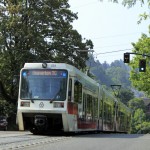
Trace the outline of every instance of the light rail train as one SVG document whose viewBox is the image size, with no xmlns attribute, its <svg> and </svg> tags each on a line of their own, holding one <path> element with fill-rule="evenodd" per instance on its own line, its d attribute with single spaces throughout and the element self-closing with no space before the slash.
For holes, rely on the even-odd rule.
<svg viewBox="0 0 150 150">
<path fill-rule="evenodd" d="M 17 123 L 20 131 L 25 130 L 30 130 L 34 134 L 42 134 L 53 131 L 54 132 L 72 132 L 95 131 L 120 132 L 127 133 L 130 129 L 131 111 L 122 103 L 118 100 L 111 94 L 107 91 L 97 82 L 73 66 L 63 63 L 25 63 L 24 67 L 21 69 L 20 73 L 19 94 L 18 98 L 17 119 Z"/>
</svg>

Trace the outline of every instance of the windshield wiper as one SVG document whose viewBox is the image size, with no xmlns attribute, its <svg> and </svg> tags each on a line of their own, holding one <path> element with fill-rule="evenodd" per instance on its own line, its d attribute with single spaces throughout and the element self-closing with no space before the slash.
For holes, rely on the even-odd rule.
<svg viewBox="0 0 150 150">
<path fill-rule="evenodd" d="M 32 103 L 34 103 L 34 101 L 32 97 L 32 92 L 33 91 L 29 92 L 29 96 Z"/>
<path fill-rule="evenodd" d="M 34 98 L 33 100 L 32 95 L 31 93 L 30 98 L 31 102 L 34 103 Z"/>
<path fill-rule="evenodd" d="M 34 102 L 34 100 L 32 98 L 30 99 L 33 104 Z"/>
<path fill-rule="evenodd" d="M 56 100 L 56 96 L 58 95 L 55 95 L 54 97 L 50 99 L 50 103 L 51 103 Z"/>
</svg>

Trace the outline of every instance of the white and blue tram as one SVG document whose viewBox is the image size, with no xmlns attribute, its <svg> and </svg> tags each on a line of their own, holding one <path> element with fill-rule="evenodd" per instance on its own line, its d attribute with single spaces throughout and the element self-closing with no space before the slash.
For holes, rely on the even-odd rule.
<svg viewBox="0 0 150 150">
<path fill-rule="evenodd" d="M 107 91 L 102 88 L 99 83 L 98 83 L 76 68 L 70 65 L 63 63 L 25 63 L 25 64 L 20 73 L 20 80 L 18 101 L 17 118 L 17 122 L 20 131 L 23 130 L 30 130 L 34 134 L 39 134 L 44 133 L 50 131 L 56 132 L 60 131 L 67 132 L 96 131 L 121 132 L 128 132 L 130 128 L 130 120 L 131 114 L 129 109 L 125 105 L 118 101 Z"/>
</svg>

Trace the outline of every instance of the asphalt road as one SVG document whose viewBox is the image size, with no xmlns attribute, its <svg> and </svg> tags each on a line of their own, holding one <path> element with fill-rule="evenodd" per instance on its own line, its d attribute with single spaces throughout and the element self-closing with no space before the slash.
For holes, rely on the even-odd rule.
<svg viewBox="0 0 150 150">
<path fill-rule="evenodd" d="M 66 136 L 62 135 L 52 136 L 37 136 L 33 135 L 28 132 L 20 132 L 8 134 L 5 131 L 5 134 L 1 132 L 0 133 L 0 150 L 5 150 L 9 149 L 14 150 L 18 149 L 21 150 L 150 150 L 150 134 L 145 134 L 147 135 L 141 134 L 88 134 L 80 135 Z"/>
<path fill-rule="evenodd" d="M 86 135 L 75 137 L 73 137 L 70 139 L 59 142 L 53 143 L 48 143 L 43 146 L 41 145 L 37 146 L 39 147 L 34 147 L 29 150 L 150 150 L 150 144 L 149 146 L 150 140 L 150 135 L 125 135 L 121 134 L 121 135 L 110 134 L 105 135 L 97 134 L 99 135 L 93 134 L 95 135 Z M 28 148 L 24 149 L 27 150 L 27 149 Z"/>
</svg>

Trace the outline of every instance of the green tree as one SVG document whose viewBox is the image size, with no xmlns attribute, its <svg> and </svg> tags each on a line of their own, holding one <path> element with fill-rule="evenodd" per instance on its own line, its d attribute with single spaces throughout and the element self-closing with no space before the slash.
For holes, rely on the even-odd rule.
<svg viewBox="0 0 150 150">
<path fill-rule="evenodd" d="M 132 118 L 131 125 L 131 133 L 141 133 L 139 131 L 143 130 L 142 129 L 142 122 L 145 122 L 146 118 L 146 116 L 143 110 L 139 108 L 140 109 L 135 110 L 134 114 Z"/>
<path fill-rule="evenodd" d="M 130 89 L 126 89 L 124 88 L 120 90 L 120 92 L 119 97 L 122 102 L 127 105 L 127 104 L 130 100 L 134 98 L 134 94 Z"/>
<path fill-rule="evenodd" d="M 132 60 L 130 64 L 129 64 L 131 68 L 130 77 L 130 79 L 132 83 L 132 85 L 140 91 L 144 91 L 149 97 L 150 95 L 150 69 L 149 64 L 150 58 L 148 57 L 145 58 L 147 63 L 146 64 L 146 72 L 139 72 L 139 60 L 144 58 L 140 55 L 135 55 L 135 56 Z M 133 43 L 133 48 L 134 46 L 133 52 L 141 54 L 149 54 L 150 44 L 150 37 L 149 37 L 146 35 L 144 33 L 137 43 Z"/>
<path fill-rule="evenodd" d="M 149 133 L 150 131 L 150 123 L 148 117 L 146 116 L 145 109 L 144 101 L 142 99 L 138 98 L 133 98 L 135 99 L 130 100 L 128 103 L 129 108 L 131 108 L 132 112 L 131 128 L 131 133 Z"/>
<path fill-rule="evenodd" d="M 150 133 L 150 122 L 145 121 L 147 122 L 142 122 L 141 126 L 139 127 L 138 128 L 142 127 L 141 128 L 141 133 L 146 134 L 146 133 Z"/>
<path fill-rule="evenodd" d="M 3 100 L 1 100 L 0 103 L 0 117 L 2 115 L 3 116 L 7 116 L 7 117 L 12 115 L 16 112 L 16 108 L 13 104 L 9 104 L 7 101 Z"/>
<path fill-rule="evenodd" d="M 137 133 L 136 126 L 135 125 L 137 121 L 135 118 L 135 111 L 138 109 L 143 110 L 144 102 L 143 103 L 142 99 L 138 98 L 133 98 L 135 99 L 130 99 L 132 100 L 128 101 L 128 106 L 131 110 L 132 111 L 131 126 L 131 133 Z M 140 116 L 139 115 L 138 120 L 140 120 Z"/>
<path fill-rule="evenodd" d="M 138 109 L 143 109 L 141 110 L 145 111 L 145 107 L 144 102 L 141 98 L 135 98 L 131 99 L 128 103 L 129 108 L 130 107 L 133 112 Z"/>
</svg>

